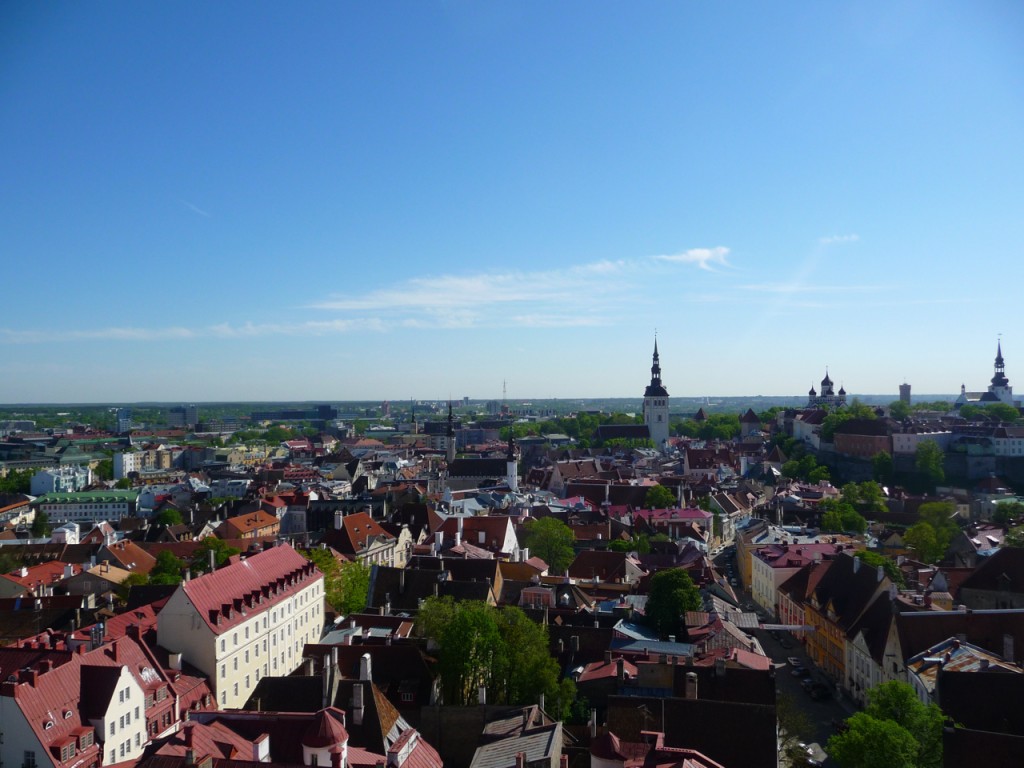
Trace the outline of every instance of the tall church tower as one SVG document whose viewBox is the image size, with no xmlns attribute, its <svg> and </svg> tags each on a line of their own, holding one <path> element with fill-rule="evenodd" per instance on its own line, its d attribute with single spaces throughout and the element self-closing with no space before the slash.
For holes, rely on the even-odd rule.
<svg viewBox="0 0 1024 768">
<path fill-rule="evenodd" d="M 991 383 L 989 387 L 990 397 L 983 397 L 982 400 L 987 402 L 996 400 L 1013 406 L 1017 406 L 1013 399 L 1013 395 L 1012 388 L 1009 384 L 1009 380 L 1005 374 L 1005 364 L 1001 349 L 1001 339 L 997 343 L 997 353 L 994 366 L 995 374 L 991 379 Z"/>
<path fill-rule="evenodd" d="M 651 382 L 645 389 L 643 405 L 644 422 L 648 428 L 651 439 L 657 449 L 663 451 L 667 450 L 669 434 L 669 394 L 662 384 L 657 339 L 655 339 L 653 362 L 651 369 Z"/>
</svg>

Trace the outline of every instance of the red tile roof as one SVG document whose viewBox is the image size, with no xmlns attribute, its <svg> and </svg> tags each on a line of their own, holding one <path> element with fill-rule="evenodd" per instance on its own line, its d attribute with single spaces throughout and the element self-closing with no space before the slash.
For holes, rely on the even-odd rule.
<svg viewBox="0 0 1024 768">
<path fill-rule="evenodd" d="M 245 620 L 242 610 L 263 610 L 284 600 L 317 580 L 322 580 L 323 575 L 317 568 L 288 545 L 280 545 L 184 583 L 180 586 L 199 614 L 215 634 L 219 634 Z"/>
<path fill-rule="evenodd" d="M 124 637 L 88 652 L 63 654 L 67 659 L 65 663 L 51 667 L 46 659 L 19 674 L 19 682 L 0 683 L 0 696 L 13 698 L 31 728 L 53 762 L 59 765 L 59 750 L 54 757 L 54 750 L 71 739 L 80 737 L 93 730 L 84 713 L 91 708 L 104 707 L 105 702 L 90 699 L 90 692 L 83 687 L 83 680 L 90 680 L 89 672 L 100 672 L 105 669 L 115 672 L 126 668 L 145 692 L 168 682 L 150 654 L 134 638 Z M 85 749 L 76 749 L 75 765 L 84 765 L 99 757 L 97 743 L 101 741 L 103 734 L 93 736 L 93 744 Z M 147 718 L 156 709 L 171 708 L 173 699 L 169 698 L 147 709 Z M 8 649 L 0 649 L 0 666 L 7 666 Z M 23 649 L 10 649 L 10 653 L 24 653 Z"/>
</svg>

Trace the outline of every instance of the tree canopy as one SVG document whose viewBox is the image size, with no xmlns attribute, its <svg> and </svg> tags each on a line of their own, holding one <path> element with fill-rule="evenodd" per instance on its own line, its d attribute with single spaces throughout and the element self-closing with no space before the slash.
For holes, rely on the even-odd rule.
<svg viewBox="0 0 1024 768">
<path fill-rule="evenodd" d="M 927 563 L 935 563 L 941 560 L 959 530 L 955 517 L 956 507 L 952 502 L 929 502 L 921 505 L 919 509 L 919 521 L 906 530 L 903 537 L 905 543 L 917 552 L 919 559 Z"/>
<path fill-rule="evenodd" d="M 575 552 L 573 546 L 575 539 L 571 529 L 559 519 L 552 517 L 543 517 L 532 521 L 526 526 L 524 534 L 526 545 L 531 550 L 531 554 L 540 558 L 548 564 L 552 573 L 564 573 L 575 558 Z"/>
<path fill-rule="evenodd" d="M 828 743 L 828 753 L 842 768 L 880 768 L 892 766 L 902 766 L 906 768 L 939 768 L 942 764 L 942 738 L 943 716 L 937 704 L 923 704 L 909 684 L 892 680 L 868 690 L 868 707 L 847 720 L 847 730 L 832 737 Z"/>
<path fill-rule="evenodd" d="M 303 555 L 315 564 L 324 575 L 325 597 L 328 604 L 338 613 L 344 615 L 361 611 L 366 607 L 369 588 L 370 568 L 358 562 L 339 563 L 332 552 L 328 549 L 315 548 L 303 551 Z"/>
<path fill-rule="evenodd" d="M 687 611 L 701 610 L 702 602 L 699 591 L 686 571 L 681 568 L 671 568 L 660 571 L 651 577 L 648 597 L 645 610 L 647 623 L 658 631 L 663 636 L 678 634 L 682 623 L 682 615 Z"/>
<path fill-rule="evenodd" d="M 822 439 L 830 441 L 833 439 L 836 429 L 842 424 L 848 421 L 858 419 L 875 420 L 877 416 L 873 408 L 855 400 L 847 406 L 832 411 L 823 420 L 820 432 Z"/>
<path fill-rule="evenodd" d="M 656 484 L 648 489 L 644 497 L 644 506 L 649 509 L 660 509 L 673 508 L 678 506 L 676 495 L 668 488 L 660 484 Z"/>
<path fill-rule="evenodd" d="M 488 703 L 513 705 L 533 702 L 544 692 L 551 713 L 560 718 L 567 714 L 575 697 L 575 687 L 571 680 L 560 680 L 559 664 L 549 653 L 546 627 L 533 622 L 517 607 L 496 608 L 480 601 L 457 602 L 448 596 L 427 598 L 420 610 L 416 624 L 417 633 L 431 640 L 435 647 L 445 704 L 460 706 L 475 703 L 480 686 L 486 687 Z"/>
<path fill-rule="evenodd" d="M 190 565 L 192 573 L 203 573 L 211 571 L 209 560 L 211 551 L 213 553 L 215 565 L 218 568 L 225 564 L 231 555 L 239 554 L 240 550 L 230 546 L 224 541 L 213 536 L 208 536 L 201 541 L 200 545 L 194 552 Z"/>
<path fill-rule="evenodd" d="M 676 430 L 679 435 L 698 438 L 704 440 L 728 440 L 739 436 L 741 429 L 738 414 L 711 413 L 703 422 L 698 422 L 692 419 L 686 419 L 677 426 Z"/>
<path fill-rule="evenodd" d="M 841 499 L 827 499 L 822 501 L 819 507 L 822 513 L 821 520 L 821 528 L 827 532 L 844 532 L 862 534 L 867 530 L 867 521 L 850 503 Z"/>
<path fill-rule="evenodd" d="M 182 583 L 182 572 L 185 566 L 185 562 L 176 557 L 170 550 L 161 550 L 156 557 L 156 564 L 150 572 L 148 583 L 153 584 L 172 585 Z"/>
<path fill-rule="evenodd" d="M 34 515 L 30 530 L 32 537 L 37 538 L 42 538 L 49 535 L 51 527 L 49 523 L 49 518 L 47 513 L 41 509 L 37 509 Z"/>
<path fill-rule="evenodd" d="M 945 455 L 941 447 L 933 440 L 922 440 L 917 446 L 915 453 L 915 470 L 920 473 L 928 485 L 932 489 L 945 479 L 944 464 Z"/>
<path fill-rule="evenodd" d="M 31 479 L 34 474 L 32 470 L 26 469 L 24 470 L 11 470 L 4 476 L 0 477 L 0 493 L 7 493 L 28 494 L 31 486 Z"/>
</svg>

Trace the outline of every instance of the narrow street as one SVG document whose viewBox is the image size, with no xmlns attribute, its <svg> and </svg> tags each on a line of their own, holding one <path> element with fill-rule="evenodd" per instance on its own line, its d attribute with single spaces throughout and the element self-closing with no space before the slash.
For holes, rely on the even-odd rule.
<svg viewBox="0 0 1024 768">
<path fill-rule="evenodd" d="M 850 702 L 840 703 L 837 692 L 826 676 L 817 670 L 809 660 L 798 638 L 789 632 L 758 629 L 754 631 L 765 652 L 776 664 L 776 681 L 777 697 L 788 697 L 799 710 L 805 713 L 812 726 L 810 732 L 798 734 L 798 740 L 808 744 L 816 743 L 826 750 L 828 740 L 836 731 L 835 724 L 846 719 L 854 710 Z M 802 677 L 792 675 L 793 667 L 788 660 L 789 656 L 798 658 L 804 668 L 811 669 L 813 680 L 829 686 L 832 696 L 815 700 L 802 686 Z M 715 564 L 723 573 L 734 574 L 732 563 L 734 549 L 728 548 L 715 557 Z M 748 610 L 753 610 L 757 607 L 749 593 L 736 587 L 736 594 L 741 606 Z M 762 620 L 771 620 L 762 609 L 756 608 Z"/>
</svg>

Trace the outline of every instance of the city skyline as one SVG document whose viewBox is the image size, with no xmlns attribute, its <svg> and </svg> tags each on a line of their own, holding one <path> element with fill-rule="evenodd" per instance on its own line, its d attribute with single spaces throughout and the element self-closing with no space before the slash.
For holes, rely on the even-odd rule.
<svg viewBox="0 0 1024 768">
<path fill-rule="evenodd" d="M 852 395 L 894 393 L 905 380 L 919 393 L 985 389 L 1000 333 L 1011 387 L 1024 371 L 1024 312 L 997 289 L 1024 279 L 1024 159 L 1015 139 L 1024 133 L 1024 7 L 994 1 L 947 8 L 913 2 L 834 7 L 800 4 L 738 9 L 658 3 L 632 5 L 438 2 L 381 6 L 307 4 L 297 11 L 268 4 L 60 5 L 9 3 L 0 10 L 0 114 L 8 140 L 0 146 L 0 219 L 8 287 L 0 333 L 0 403 L 443 400 L 447 398 L 508 399 L 642 397 L 656 330 L 665 386 L 672 397 L 800 396 L 828 373 Z"/>
</svg>

